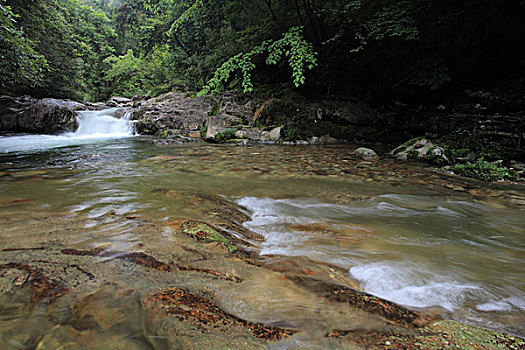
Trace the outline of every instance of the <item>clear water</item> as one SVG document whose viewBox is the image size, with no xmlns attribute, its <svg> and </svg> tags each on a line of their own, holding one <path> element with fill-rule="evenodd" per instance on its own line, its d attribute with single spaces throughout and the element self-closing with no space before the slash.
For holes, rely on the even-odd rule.
<svg viewBox="0 0 525 350">
<path fill-rule="evenodd" d="M 0 247 L 32 247 L 60 242 L 62 246 L 83 249 L 101 246 L 120 251 L 164 251 L 174 242 L 164 222 L 181 217 L 200 219 L 194 207 L 158 194 L 158 189 L 223 196 L 235 203 L 252 217 L 244 226 L 264 236 L 265 240 L 259 247 L 261 255 L 281 255 L 310 267 L 318 264 L 332 264 L 340 267 L 365 291 L 410 307 L 439 309 L 444 316 L 525 336 L 525 221 L 525 189 L 517 185 L 490 185 L 437 173 L 422 165 L 385 160 L 371 164 L 349 156 L 350 146 L 324 147 L 183 145 L 163 148 L 154 146 L 145 138 L 134 136 L 129 122 L 101 114 L 81 116 L 79 129 L 76 133 L 59 136 L 17 136 L 0 138 Z M 271 292 L 289 288 L 281 282 L 262 277 L 241 284 L 237 290 L 217 291 L 225 308 L 239 315 L 262 321 L 277 320 L 295 325 L 312 316 L 311 300 L 299 292 L 279 293 Z M 112 278 L 134 290 L 143 291 L 173 283 L 155 275 L 138 278 L 119 270 Z M 13 329 L 22 322 L 36 326 L 39 315 L 24 308 L 0 320 L 0 329 Z M 152 226 L 138 228 L 134 222 L 120 218 L 132 216 L 148 219 Z M 0 264 L 13 261 L 13 256 L 0 251 Z M 30 261 L 33 253 L 17 253 L 17 259 Z M 0 304 L 9 299 L 0 292 Z M 97 264 L 95 268 L 106 269 L 105 265 Z"/>
</svg>

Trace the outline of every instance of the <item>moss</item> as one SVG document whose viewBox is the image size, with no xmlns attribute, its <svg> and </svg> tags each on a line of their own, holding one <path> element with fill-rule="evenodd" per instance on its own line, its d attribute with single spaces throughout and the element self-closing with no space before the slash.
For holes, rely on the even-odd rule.
<svg viewBox="0 0 525 350">
<path fill-rule="evenodd" d="M 237 138 L 235 134 L 237 130 L 233 129 L 226 129 L 225 131 L 216 135 L 215 135 L 214 139 L 216 142 L 223 143 L 228 141 L 229 140 L 235 139 Z"/>
<path fill-rule="evenodd" d="M 420 136 L 412 139 L 404 143 L 400 146 L 397 148 L 402 148 L 404 149 L 410 146 L 412 146 L 416 143 L 424 139 L 425 138 L 424 136 Z"/>
<path fill-rule="evenodd" d="M 419 155 L 419 153 L 414 149 L 410 149 L 407 153 L 407 159 L 410 160 L 420 160 Z"/>
<path fill-rule="evenodd" d="M 208 116 L 216 116 L 220 114 L 220 111 L 222 107 L 222 98 L 220 98 L 219 101 L 218 101 L 212 106 L 212 110 L 208 112 Z"/>
<path fill-rule="evenodd" d="M 182 231 L 187 234 L 198 240 L 206 242 L 216 242 L 224 245 L 228 250 L 231 253 L 238 251 L 238 248 L 229 241 L 229 240 L 216 230 L 204 223 L 192 222 L 188 222 L 183 224 Z"/>
<path fill-rule="evenodd" d="M 207 126 L 204 126 L 200 131 L 200 135 L 202 139 L 206 139 L 207 131 L 208 127 L 207 129 Z"/>
</svg>

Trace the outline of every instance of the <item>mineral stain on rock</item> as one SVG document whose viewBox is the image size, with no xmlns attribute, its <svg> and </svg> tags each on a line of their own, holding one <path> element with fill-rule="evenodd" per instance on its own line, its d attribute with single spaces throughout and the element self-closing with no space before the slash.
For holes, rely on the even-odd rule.
<svg viewBox="0 0 525 350">
<path fill-rule="evenodd" d="M 348 303 L 360 309 L 372 314 L 379 314 L 396 326 L 413 329 L 422 327 L 429 323 L 431 319 L 394 303 L 348 287 L 322 281 L 310 277 L 302 276 L 296 276 L 294 277 L 289 277 L 290 280 L 302 287 L 313 292 L 317 295 L 324 297 L 329 300 L 337 302 Z"/>
<path fill-rule="evenodd" d="M 64 284 L 60 282 L 45 276 L 42 270 L 37 268 L 34 268 L 28 265 L 12 262 L 14 263 L 1 264 L 0 269 L 15 269 L 26 272 L 28 274 L 25 281 L 15 281 L 21 286 L 27 283 L 29 284 L 31 291 L 31 302 L 44 301 L 49 301 L 57 298 L 70 292 L 68 288 Z"/>
<path fill-rule="evenodd" d="M 90 256 L 107 257 L 119 259 L 128 261 L 134 264 L 140 265 L 149 268 L 155 269 L 159 271 L 171 271 L 172 267 L 168 263 L 161 262 L 150 256 L 144 253 L 138 252 L 118 252 L 106 251 L 101 248 L 96 248 L 89 250 L 64 249 L 60 252 L 65 255 L 84 256 Z"/>
<path fill-rule="evenodd" d="M 212 301 L 192 293 L 186 289 L 175 287 L 171 287 L 151 295 L 147 298 L 146 302 L 152 304 L 153 308 L 159 308 L 169 315 L 173 315 L 177 317 L 182 321 L 188 321 L 204 333 L 217 331 L 226 332 L 233 326 L 240 326 L 248 330 L 251 334 L 257 338 L 269 341 L 281 340 L 296 333 L 296 330 L 268 326 L 243 320 L 227 313 L 222 310 Z"/>
<path fill-rule="evenodd" d="M 137 265 L 157 270 L 161 272 L 171 272 L 175 270 L 186 272 L 196 272 L 208 274 L 220 278 L 238 283 L 243 282 L 241 278 L 227 274 L 222 272 L 209 269 L 195 267 L 178 264 L 161 262 L 149 255 L 139 252 L 129 252 L 107 251 L 101 248 L 95 248 L 90 250 L 65 249 L 61 250 L 61 254 L 77 256 L 92 256 L 113 258 L 127 261 Z"/>
</svg>

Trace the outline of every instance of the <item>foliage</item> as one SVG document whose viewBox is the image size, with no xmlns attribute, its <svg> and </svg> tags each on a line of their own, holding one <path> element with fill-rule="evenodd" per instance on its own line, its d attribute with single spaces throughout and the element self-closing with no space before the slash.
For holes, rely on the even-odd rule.
<svg viewBox="0 0 525 350">
<path fill-rule="evenodd" d="M 214 140 L 219 143 L 222 143 L 227 142 L 230 140 L 232 140 L 237 139 L 236 134 L 235 136 L 236 130 L 232 129 L 226 129 L 226 130 L 222 132 L 217 134 L 214 136 Z"/>
<path fill-rule="evenodd" d="M 28 93 L 38 96 L 51 95 L 57 97 L 66 97 L 83 98 L 89 96 L 99 83 L 98 78 L 103 67 L 101 66 L 103 57 L 111 53 L 112 49 L 108 42 L 113 33 L 107 18 L 103 13 L 82 5 L 76 0 L 55 0 L 51 1 L 37 0 L 31 1 L 11 0 L 7 17 L 11 17 L 12 29 L 2 25 L 12 35 L 6 37 L 12 44 L 6 47 L 2 45 L 2 56 L 10 54 L 7 64 L 14 68 L 12 72 L 16 79 L 21 79 L 20 84 L 11 86 L 8 92 L 13 94 Z M 6 7 L 2 5 L 2 11 L 5 15 Z M 19 61 L 26 61 L 22 65 Z M 9 15 L 10 10 L 13 15 Z"/>
<path fill-rule="evenodd" d="M 469 162 L 465 164 L 458 164 L 454 165 L 452 169 L 456 174 L 460 175 L 474 178 L 479 179 L 485 181 L 496 181 L 500 180 L 505 179 L 515 180 L 518 176 L 517 172 L 506 167 L 499 166 L 497 163 L 493 163 L 486 161 L 482 160 L 478 160 L 473 163 Z"/>
<path fill-rule="evenodd" d="M 317 65 L 316 54 L 313 50 L 312 44 L 306 41 L 302 34 L 303 27 L 294 27 L 285 33 L 281 39 L 274 41 L 265 41 L 248 52 L 235 55 L 224 63 L 215 73 L 213 78 L 205 85 L 199 94 L 201 96 L 209 93 L 214 94 L 219 92 L 223 84 L 228 81 L 233 71 L 240 69 L 242 76 L 242 92 L 247 93 L 253 91 L 253 84 L 251 80 L 251 72 L 255 69 L 255 65 L 251 60 L 256 56 L 265 53 L 269 54 L 265 62 L 269 65 L 275 65 L 282 59 L 283 55 L 287 57 L 289 65 L 292 71 L 292 80 L 295 88 L 305 83 L 305 73 L 306 69 L 312 69 Z"/>
<path fill-rule="evenodd" d="M 204 126 L 200 131 L 200 135 L 202 139 L 206 139 L 207 131 L 208 127 L 207 129 L 207 126 Z"/>
<path fill-rule="evenodd" d="M 468 89 L 475 91 L 505 87 L 497 94 L 512 96 L 504 92 L 524 80 L 525 50 L 525 31 L 521 30 L 525 9 L 525 3 L 492 1 L 372 0 L 295 1 L 275 0 L 216 0 L 8 0 L 0 0 L 0 88 L 3 93 L 43 95 L 99 100 L 115 94 L 138 95 L 157 95 L 180 85 L 204 94 L 230 89 L 251 93 L 264 86 L 282 86 L 282 90 L 311 96 L 344 97 L 360 95 L 378 102 L 397 100 L 404 102 L 434 101 L 439 103 Z M 512 100 L 521 100 L 520 93 Z M 123 67 L 131 68 L 128 75 Z"/>
<path fill-rule="evenodd" d="M 26 85 L 32 87 L 37 86 L 42 80 L 45 71 L 48 67 L 47 62 L 43 56 L 33 49 L 32 44 L 24 35 L 23 30 L 15 26 L 17 16 L 12 11 L 10 7 L 6 5 L 5 0 L 0 0 L 0 90 L 12 89 L 21 85 Z"/>
</svg>

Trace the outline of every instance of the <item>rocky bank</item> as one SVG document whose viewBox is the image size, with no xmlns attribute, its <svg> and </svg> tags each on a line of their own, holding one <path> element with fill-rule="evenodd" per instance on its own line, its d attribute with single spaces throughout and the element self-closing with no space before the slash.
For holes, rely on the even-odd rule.
<svg viewBox="0 0 525 350">
<path fill-rule="evenodd" d="M 519 115 L 508 116 L 476 114 L 443 110 L 417 110 L 375 109 L 361 101 L 343 101 L 325 100 L 309 101 L 249 98 L 227 93 L 215 96 L 196 97 L 187 92 L 170 92 L 154 98 L 135 97 L 131 99 L 120 97 L 113 97 L 104 103 L 83 103 L 67 100 L 46 99 L 38 100 L 28 97 L 18 97 L 0 96 L 0 132 L 20 132 L 54 134 L 75 130 L 77 126 L 75 116 L 78 111 L 111 108 L 121 108 L 115 115 L 119 117 L 129 110 L 139 134 L 154 136 L 153 143 L 160 145 L 177 144 L 204 140 L 209 142 L 243 144 L 253 143 L 288 144 L 327 144 L 348 142 L 376 147 L 388 157 L 426 162 L 443 167 L 458 174 L 490 181 L 501 179 L 518 180 L 524 177 L 525 118 Z"/>
</svg>

